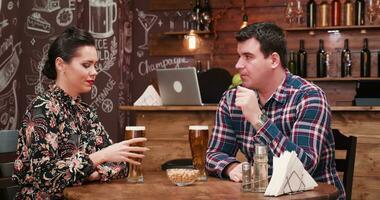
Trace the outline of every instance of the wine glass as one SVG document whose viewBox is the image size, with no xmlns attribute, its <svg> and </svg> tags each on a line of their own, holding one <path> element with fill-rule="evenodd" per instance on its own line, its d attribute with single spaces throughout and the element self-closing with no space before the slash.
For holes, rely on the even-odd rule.
<svg viewBox="0 0 380 200">
<path fill-rule="evenodd" d="M 380 18 L 380 0 L 376 0 L 375 5 L 375 9 L 376 17 L 379 18 Z"/>
<path fill-rule="evenodd" d="M 202 12 L 201 17 L 201 23 L 203 24 L 205 31 L 210 31 L 210 26 L 212 19 L 211 14 L 208 12 Z"/>
<path fill-rule="evenodd" d="M 300 0 L 297 0 L 297 6 L 295 10 L 295 13 L 297 25 L 302 25 L 304 24 L 304 20 L 305 16 L 304 11 L 302 7 L 301 2 Z"/>
<path fill-rule="evenodd" d="M 369 0 L 369 4 L 367 10 L 368 17 L 369 21 L 370 24 L 374 24 L 375 21 L 377 17 L 377 12 L 378 8 L 373 2 L 373 0 Z M 377 4 L 380 2 L 378 1 L 375 3 Z"/>
<path fill-rule="evenodd" d="M 285 19 L 287 24 L 292 25 L 295 21 L 295 10 L 294 3 L 292 0 L 288 2 L 285 10 Z"/>
<path fill-rule="evenodd" d="M 184 11 L 183 16 L 184 16 L 183 19 L 183 31 L 189 31 L 190 29 L 190 24 L 192 20 L 192 12 L 188 10 L 186 11 Z"/>
</svg>

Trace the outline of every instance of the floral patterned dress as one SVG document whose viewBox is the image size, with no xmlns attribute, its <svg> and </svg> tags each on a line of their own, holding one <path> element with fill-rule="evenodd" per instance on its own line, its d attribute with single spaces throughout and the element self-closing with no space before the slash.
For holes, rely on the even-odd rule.
<svg viewBox="0 0 380 200">
<path fill-rule="evenodd" d="M 17 199 L 63 199 L 63 191 L 65 187 L 69 186 L 82 184 L 93 172 L 97 171 L 101 177 L 100 181 L 107 181 L 115 178 L 126 177 L 127 171 L 127 163 L 104 163 L 95 167 L 92 161 L 90 160 L 89 155 L 112 144 L 112 142 L 103 126 L 99 121 L 95 109 L 86 104 L 79 98 L 73 99 L 61 89 L 54 85 L 46 93 L 35 98 L 27 109 L 20 128 L 18 142 L 17 153 L 17 157 L 14 164 L 14 171 L 13 180 L 19 184 L 21 189 L 17 195 Z"/>
</svg>

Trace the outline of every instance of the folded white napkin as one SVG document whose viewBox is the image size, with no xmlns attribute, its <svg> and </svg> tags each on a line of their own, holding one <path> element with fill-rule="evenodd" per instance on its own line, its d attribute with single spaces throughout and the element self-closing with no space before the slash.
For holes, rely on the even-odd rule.
<svg viewBox="0 0 380 200">
<path fill-rule="evenodd" d="M 140 97 L 134 102 L 134 106 L 160 106 L 162 105 L 162 101 L 161 98 L 158 93 L 154 88 L 152 85 L 149 85 Z"/>
<path fill-rule="evenodd" d="M 301 162 L 294 151 L 290 152 L 286 151 L 279 157 L 273 157 L 273 171 L 271 179 L 267 188 L 264 194 L 266 196 L 278 196 L 287 193 L 303 191 L 310 190 L 319 185 L 316 182 L 311 176 L 304 168 Z"/>
</svg>

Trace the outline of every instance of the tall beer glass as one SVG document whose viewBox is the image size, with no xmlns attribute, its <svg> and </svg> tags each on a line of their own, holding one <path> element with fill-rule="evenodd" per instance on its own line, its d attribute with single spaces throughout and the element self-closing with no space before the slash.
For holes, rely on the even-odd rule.
<svg viewBox="0 0 380 200">
<path fill-rule="evenodd" d="M 133 183 L 142 183 L 143 181 L 143 177 L 142 166 L 140 165 L 136 165 L 129 163 L 129 167 L 127 181 Z M 125 131 L 125 140 L 129 140 L 129 139 L 141 137 L 145 137 L 145 126 L 126 126 Z M 138 143 L 130 144 L 130 146 L 136 146 L 143 147 L 144 145 L 143 141 Z M 133 158 L 134 160 L 140 162 L 141 164 L 142 159 L 140 158 Z"/>
<path fill-rule="evenodd" d="M 192 157 L 193 164 L 195 168 L 199 170 L 199 176 L 197 180 L 201 181 L 205 181 L 207 180 L 207 176 L 205 170 L 205 160 L 209 134 L 208 131 L 208 126 L 189 126 L 189 140 L 191 149 Z"/>
</svg>

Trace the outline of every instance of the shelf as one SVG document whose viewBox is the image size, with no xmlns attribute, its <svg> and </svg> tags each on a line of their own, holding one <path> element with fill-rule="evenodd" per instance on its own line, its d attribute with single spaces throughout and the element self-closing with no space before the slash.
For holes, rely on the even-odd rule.
<svg viewBox="0 0 380 200">
<path fill-rule="evenodd" d="M 328 77 L 326 78 L 305 78 L 309 81 L 311 81 L 325 82 L 334 81 L 343 82 L 348 81 L 353 81 L 370 80 L 380 80 L 380 77 L 343 77 L 345 78 L 337 77 Z"/>
<path fill-rule="evenodd" d="M 336 26 L 318 27 L 313 28 L 307 27 L 295 27 L 285 28 L 284 30 L 288 32 L 293 32 L 308 31 L 310 36 L 315 34 L 315 32 L 328 31 L 333 31 L 333 32 L 337 31 L 360 30 L 360 34 L 361 32 L 363 34 L 367 32 L 367 30 L 373 30 L 380 29 L 380 26 L 378 25 L 368 25 L 358 26 L 354 25 L 356 26 Z"/>
<path fill-rule="evenodd" d="M 167 35 L 185 35 L 189 33 L 189 31 L 177 31 L 175 32 L 165 32 L 162 34 Z M 212 32 L 208 31 L 195 31 L 193 32 L 199 35 L 203 35 L 212 34 Z"/>
<path fill-rule="evenodd" d="M 368 111 L 366 112 L 376 111 L 376 112 L 380 111 L 380 106 L 331 106 L 331 110 L 334 112 L 335 111 Z"/>
<path fill-rule="evenodd" d="M 380 29 L 380 26 L 376 25 L 365 25 L 361 26 L 336 26 L 318 27 L 313 28 L 307 27 L 296 27 L 286 28 L 283 30 L 288 31 L 315 31 L 340 30 L 354 30 L 371 29 Z"/>
</svg>

